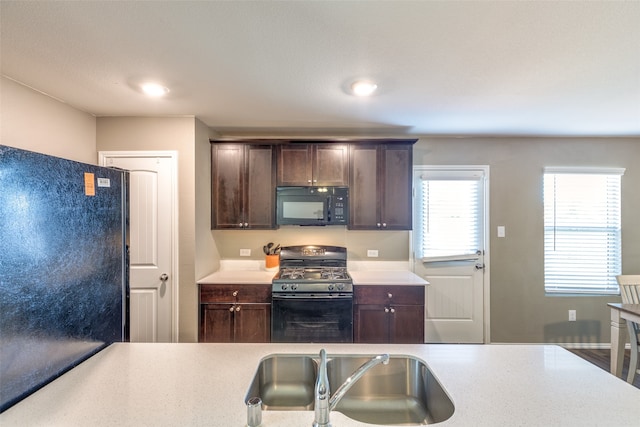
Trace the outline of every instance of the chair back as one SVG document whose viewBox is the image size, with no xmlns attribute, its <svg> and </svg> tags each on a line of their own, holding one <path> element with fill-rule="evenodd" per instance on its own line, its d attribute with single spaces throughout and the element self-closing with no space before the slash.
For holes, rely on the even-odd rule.
<svg viewBox="0 0 640 427">
<path fill-rule="evenodd" d="M 619 286 L 623 304 L 640 304 L 640 275 L 620 275 L 616 277 Z"/>
</svg>

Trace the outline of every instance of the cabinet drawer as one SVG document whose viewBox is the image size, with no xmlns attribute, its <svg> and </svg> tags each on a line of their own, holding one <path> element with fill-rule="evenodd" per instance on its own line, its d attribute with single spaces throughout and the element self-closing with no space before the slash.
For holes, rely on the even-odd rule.
<svg viewBox="0 0 640 427">
<path fill-rule="evenodd" d="M 222 303 L 226 302 L 233 303 L 271 303 L 271 285 L 248 285 L 244 284 L 240 285 L 206 285 L 200 285 L 200 303 Z"/>
<path fill-rule="evenodd" d="M 424 286 L 418 286 L 390 285 L 389 286 L 367 285 L 356 285 L 354 288 L 354 304 L 391 304 L 414 305 L 424 305 Z"/>
</svg>

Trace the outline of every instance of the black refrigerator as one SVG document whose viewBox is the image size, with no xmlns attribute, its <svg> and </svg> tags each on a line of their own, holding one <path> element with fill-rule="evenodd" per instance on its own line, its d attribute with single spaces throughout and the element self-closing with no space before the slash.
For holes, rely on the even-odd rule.
<svg viewBox="0 0 640 427">
<path fill-rule="evenodd" d="M 122 170 L 91 165 L 0 145 L 0 413 L 4 410 L 114 342 L 128 341 L 129 264 L 128 259 L 128 173 Z"/>
</svg>

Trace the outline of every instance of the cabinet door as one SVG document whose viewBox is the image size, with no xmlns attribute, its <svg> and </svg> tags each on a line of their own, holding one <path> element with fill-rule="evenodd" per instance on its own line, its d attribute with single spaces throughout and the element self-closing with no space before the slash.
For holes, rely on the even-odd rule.
<svg viewBox="0 0 640 427">
<path fill-rule="evenodd" d="M 390 307 L 389 317 L 390 323 L 390 342 L 395 344 L 418 343 L 424 343 L 424 305 L 398 305 Z"/>
<path fill-rule="evenodd" d="M 381 305 L 363 304 L 356 304 L 354 307 L 354 341 L 357 343 L 389 343 L 389 317 L 385 310 L 385 306 Z"/>
<path fill-rule="evenodd" d="M 291 144 L 289 145 L 281 145 L 278 149 L 278 161 L 277 184 L 283 186 L 312 186 L 312 173 L 311 148 L 309 144 Z"/>
<path fill-rule="evenodd" d="M 378 150 L 376 145 L 352 145 L 350 149 L 349 210 L 350 215 L 348 228 L 357 230 L 378 229 L 380 205 L 378 197 L 380 188 L 378 184 L 377 175 Z"/>
<path fill-rule="evenodd" d="M 380 219 L 382 223 L 382 229 L 395 230 L 412 230 L 412 145 L 399 145 L 387 144 L 382 147 L 380 167 L 381 181 L 381 187 Z"/>
<path fill-rule="evenodd" d="M 235 342 L 242 343 L 263 343 L 270 342 L 270 330 L 271 304 L 239 304 L 235 307 L 234 318 L 234 334 Z"/>
<path fill-rule="evenodd" d="M 344 145 L 328 144 L 316 144 L 312 146 L 312 157 L 313 163 L 312 168 L 313 180 L 312 185 L 327 186 L 344 186 L 348 185 L 349 178 L 348 174 L 349 166 L 348 159 L 349 157 L 348 146 Z"/>
<path fill-rule="evenodd" d="M 245 173 L 244 177 L 245 187 L 243 203 L 244 220 L 248 225 L 244 228 L 257 229 L 276 229 L 275 216 L 275 147 L 267 145 L 249 145 L 245 147 Z"/>
<path fill-rule="evenodd" d="M 199 342 L 234 342 L 234 333 L 233 316 L 234 318 L 233 304 L 201 304 L 201 320 Z"/>
<path fill-rule="evenodd" d="M 239 144 L 221 145 L 212 143 L 212 225 L 212 229 L 229 228 L 241 228 L 244 222 L 243 213 L 243 193 L 244 165 L 243 146 Z"/>
</svg>

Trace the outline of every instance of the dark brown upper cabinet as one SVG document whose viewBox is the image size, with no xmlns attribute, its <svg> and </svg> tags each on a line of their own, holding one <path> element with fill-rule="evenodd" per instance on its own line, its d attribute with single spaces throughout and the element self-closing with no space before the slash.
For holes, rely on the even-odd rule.
<svg viewBox="0 0 640 427">
<path fill-rule="evenodd" d="M 349 153 L 347 145 L 329 143 L 325 144 L 319 143 L 292 143 L 279 146 L 278 151 L 278 163 L 277 184 L 281 186 L 348 186 L 348 170 L 349 164 L 348 157 Z"/>
<path fill-rule="evenodd" d="M 275 229 L 275 197 L 276 167 L 276 149 L 274 145 L 245 143 L 229 144 L 212 143 L 212 229 Z"/>
<path fill-rule="evenodd" d="M 348 228 L 355 230 L 412 230 L 412 159 L 413 141 L 403 142 L 368 144 L 351 144 L 350 149 L 350 167 L 349 192 L 350 220 Z"/>
</svg>

